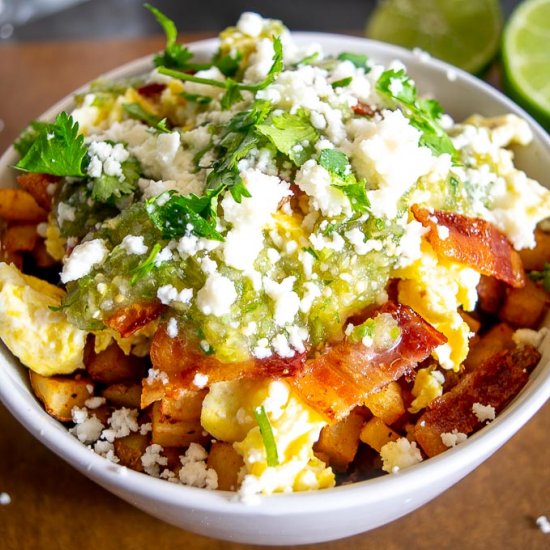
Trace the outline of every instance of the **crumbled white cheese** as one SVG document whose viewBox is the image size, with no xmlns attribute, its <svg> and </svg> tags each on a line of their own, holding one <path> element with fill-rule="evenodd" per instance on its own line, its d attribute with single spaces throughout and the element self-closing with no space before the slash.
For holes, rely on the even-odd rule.
<svg viewBox="0 0 550 550">
<path fill-rule="evenodd" d="M 238 21 L 236 26 L 239 31 L 247 35 L 255 38 L 259 36 L 263 29 L 264 24 L 264 20 L 261 16 L 256 13 L 250 12 L 243 12 L 240 17 Z"/>
<path fill-rule="evenodd" d="M 416 442 L 411 442 L 402 436 L 399 440 L 387 442 L 380 450 L 380 455 L 383 461 L 382 469 L 389 473 L 395 473 L 401 469 L 409 467 L 422 461 L 422 456 L 420 451 L 417 447 Z"/>
<path fill-rule="evenodd" d="M 74 207 L 62 202 L 59 202 L 57 208 L 57 220 L 60 226 L 66 221 L 70 222 L 75 221 L 76 216 L 76 212 Z"/>
<path fill-rule="evenodd" d="M 145 381 L 148 385 L 152 385 L 156 380 L 160 381 L 163 385 L 167 385 L 169 383 L 169 379 L 167 373 L 158 369 L 152 368 L 148 370 L 148 375 Z"/>
<path fill-rule="evenodd" d="M 304 163 L 295 176 L 295 182 L 302 191 L 312 198 L 312 204 L 315 209 L 319 210 L 326 216 L 336 216 L 343 213 L 350 214 L 351 206 L 348 198 L 342 191 L 334 186 L 330 173 L 323 167 L 319 165 L 312 158 Z"/>
<path fill-rule="evenodd" d="M 92 269 L 103 262 L 110 253 L 102 239 L 95 239 L 83 243 L 75 247 L 70 255 L 66 260 L 61 275 L 61 281 L 65 283 L 79 279 L 89 274 Z"/>
<path fill-rule="evenodd" d="M 172 317 L 173 318 L 170 318 L 167 324 L 166 331 L 169 337 L 171 338 L 175 338 L 177 337 L 179 333 L 178 324 L 176 319 Z"/>
<path fill-rule="evenodd" d="M 539 528 L 542 533 L 545 534 L 550 534 L 550 522 L 546 516 L 542 515 L 543 516 L 539 516 L 536 520 L 536 524 Z"/>
<path fill-rule="evenodd" d="M 179 478 L 182 483 L 186 485 L 213 490 L 218 487 L 218 479 L 217 472 L 213 469 L 207 467 L 206 460 L 208 455 L 205 449 L 200 445 L 196 443 L 191 443 L 184 456 L 180 456 L 181 467 L 179 473 Z"/>
<path fill-rule="evenodd" d="M 274 321 L 277 325 L 282 326 L 292 323 L 300 308 L 300 299 L 295 291 L 293 291 L 293 287 L 296 280 L 295 276 L 289 276 L 279 283 L 274 281 L 268 277 L 264 277 L 263 281 L 265 292 L 274 302 Z"/>
<path fill-rule="evenodd" d="M 139 430 L 139 425 L 137 420 L 138 412 L 136 409 L 129 409 L 123 406 L 122 408 L 114 410 L 108 421 L 110 428 L 103 430 L 101 437 L 111 443 L 116 439 L 127 436 L 132 432 L 135 432 Z"/>
<path fill-rule="evenodd" d="M 144 237 L 142 236 L 126 235 L 121 243 L 121 247 L 129 254 L 143 255 L 143 254 L 147 253 L 148 249 L 144 242 Z"/>
<path fill-rule="evenodd" d="M 193 295 L 193 289 L 190 288 L 188 289 L 185 288 L 179 291 L 171 284 L 167 284 L 162 286 L 158 288 L 157 293 L 157 298 L 165 305 L 170 305 L 174 302 L 177 302 L 185 304 L 189 304 L 192 299 Z"/>
<path fill-rule="evenodd" d="M 472 411 L 477 418 L 479 422 L 488 422 L 494 420 L 496 416 L 496 412 L 494 407 L 490 405 L 485 405 L 475 402 L 472 407 Z"/>
<path fill-rule="evenodd" d="M 440 437 L 444 445 L 450 448 L 455 446 L 467 440 L 467 435 L 455 429 L 451 432 L 442 433 Z"/>
<path fill-rule="evenodd" d="M 160 466 L 166 466 L 168 462 L 168 458 L 162 456 L 163 448 L 160 444 L 151 444 L 145 449 L 145 453 L 142 455 L 141 460 L 145 473 L 154 477 L 160 477 Z"/>
<path fill-rule="evenodd" d="M 514 333 L 512 337 L 513 340 L 516 345 L 521 346 L 529 345 L 538 348 L 548 333 L 548 329 L 544 327 L 537 331 L 530 329 L 517 329 Z"/>
<path fill-rule="evenodd" d="M 193 385 L 200 389 L 205 388 L 208 383 L 208 375 L 200 373 L 196 373 L 193 379 Z"/>
<path fill-rule="evenodd" d="M 100 436 L 104 428 L 104 426 L 96 416 L 88 416 L 88 412 L 87 409 L 80 409 L 77 407 L 73 407 L 72 412 L 72 419 L 75 424 L 75 426 L 68 431 L 83 443 L 87 444 L 95 442 Z"/>
<path fill-rule="evenodd" d="M 213 273 L 208 276 L 204 285 L 197 293 L 196 304 L 200 311 L 206 315 L 213 315 L 219 317 L 229 313 L 232 305 L 237 298 L 237 294 L 234 283 L 226 277 L 217 273 Z"/>
<path fill-rule="evenodd" d="M 86 408 L 90 409 L 94 409 L 98 408 L 106 403 L 106 399 L 103 397 L 99 397 L 95 396 L 97 397 L 92 397 L 86 400 L 84 404 Z"/>
<path fill-rule="evenodd" d="M 10 504 L 12 500 L 9 494 L 5 492 L 1 492 L 0 495 L 0 505 L 4 506 Z"/>
<path fill-rule="evenodd" d="M 238 204 L 233 198 L 230 192 L 227 192 L 221 202 L 225 221 L 232 225 L 227 234 L 223 246 L 223 256 L 226 264 L 239 270 L 250 271 L 254 270 L 254 262 L 264 245 L 264 238 L 263 229 L 273 222 L 272 214 L 276 212 L 281 201 L 290 194 L 289 184 L 274 176 L 268 176 L 254 169 L 250 169 L 240 174 L 251 196 L 245 197 Z"/>
</svg>

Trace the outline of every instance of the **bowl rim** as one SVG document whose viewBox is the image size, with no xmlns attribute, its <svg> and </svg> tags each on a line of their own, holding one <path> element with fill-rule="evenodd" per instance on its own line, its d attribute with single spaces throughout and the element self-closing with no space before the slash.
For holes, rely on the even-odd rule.
<svg viewBox="0 0 550 550">
<path fill-rule="evenodd" d="M 329 511 L 383 500 L 385 494 L 400 495 L 419 489 L 426 484 L 426 479 L 433 481 L 448 477 L 454 472 L 465 470 L 461 477 L 495 451 L 523 426 L 543 405 L 550 396 L 550 337 L 546 337 L 543 358 L 522 390 L 491 423 L 459 445 L 403 471 L 343 486 L 320 490 L 258 497 L 258 503 L 252 506 L 236 497 L 236 493 L 225 491 L 211 491 L 167 482 L 126 468 L 97 455 L 70 434 L 64 426 L 47 414 L 17 372 L 18 361 L 4 345 L 0 343 L 0 399 L 15 418 L 43 444 L 72 466 L 101 485 L 156 499 L 175 506 L 186 504 L 197 510 L 242 515 L 258 514 L 268 516 L 295 515 Z M 487 95 L 503 107 L 503 111 L 517 114 L 529 122 L 534 135 L 550 156 L 550 137 L 534 119 L 496 89 L 460 69 L 434 58 L 422 60 L 415 53 L 400 47 L 364 38 L 330 33 L 293 32 L 292 36 L 298 44 L 318 42 L 325 47 L 332 45 L 340 51 L 352 47 L 376 57 L 377 53 L 398 59 L 406 65 L 422 63 L 443 74 L 453 71 L 457 79 Z M 133 76 L 151 68 L 152 53 L 104 73 L 100 78 L 111 79 Z M 72 108 L 74 95 L 86 92 L 90 86 L 88 82 L 56 103 L 41 115 L 39 119 L 50 119 L 62 110 Z M 196 53 L 212 53 L 219 42 L 215 37 L 186 44 Z M 16 154 L 12 144 L 0 158 L 0 174 L 10 171 Z M 32 399 L 35 407 L 25 402 Z"/>
</svg>

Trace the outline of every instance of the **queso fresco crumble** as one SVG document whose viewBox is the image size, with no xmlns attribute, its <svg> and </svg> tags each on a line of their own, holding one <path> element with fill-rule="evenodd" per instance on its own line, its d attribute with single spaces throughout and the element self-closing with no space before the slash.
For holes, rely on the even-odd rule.
<svg viewBox="0 0 550 550">
<path fill-rule="evenodd" d="M 324 488 L 406 468 L 457 445 L 488 422 L 517 394 L 538 362 L 543 332 L 537 330 L 546 299 L 546 270 L 524 265 L 518 251 L 538 246 L 539 223 L 550 215 L 550 193 L 514 166 L 510 144 L 527 145 L 532 137 L 527 123 L 513 115 L 454 122 L 435 100 L 423 96 L 401 61 L 384 66 L 358 52 L 325 53 L 319 45 L 298 46 L 282 23 L 249 13 L 220 35 L 219 49 L 210 60 L 195 59 L 191 51 L 176 42 L 175 24 L 152 6 L 148 7 L 167 33 L 166 49 L 154 57 L 154 68 L 143 76 L 116 82 L 98 81 L 75 99 L 77 107 L 49 122 L 34 122 L 17 143 L 20 193 L 33 202 L 32 247 L 13 246 L 15 229 L 7 213 L 0 267 L 0 337 L 30 371 L 32 388 L 49 413 L 65 423 L 77 439 L 108 460 L 174 483 L 239 491 L 242 496 Z M 519 315 L 513 305 L 528 291 L 529 314 Z"/>
</svg>

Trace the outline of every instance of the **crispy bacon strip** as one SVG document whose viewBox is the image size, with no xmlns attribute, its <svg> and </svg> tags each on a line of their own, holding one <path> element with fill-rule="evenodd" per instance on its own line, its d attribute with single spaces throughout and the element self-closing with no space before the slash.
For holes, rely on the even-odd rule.
<svg viewBox="0 0 550 550">
<path fill-rule="evenodd" d="M 522 389 L 529 377 L 529 373 L 539 362 L 541 355 L 533 346 L 525 346 L 499 352 L 488 359 L 472 372 L 466 375 L 449 391 L 432 402 L 429 409 L 420 418 L 415 427 L 415 439 L 429 457 L 439 454 L 447 449 L 440 436 L 445 433 L 459 432 L 469 434 L 483 426 L 471 409 L 475 403 L 493 406 L 497 413 Z"/>
<path fill-rule="evenodd" d="M 21 187 L 30 193 L 39 205 L 47 211 L 51 210 L 53 195 L 49 190 L 50 185 L 55 184 L 60 181 L 60 177 L 45 174 L 35 173 L 25 173 L 17 176 L 17 181 Z"/>
<path fill-rule="evenodd" d="M 492 276 L 516 288 L 522 288 L 525 284 L 525 274 L 519 254 L 515 251 L 506 237 L 495 227 L 490 223 L 479 218 L 471 218 L 455 213 L 436 210 L 432 211 L 414 204 L 411 209 L 414 216 L 423 226 L 429 229 L 428 238 L 436 253 L 454 261 L 470 266 L 484 275 Z M 443 239 L 438 231 L 438 226 L 448 229 L 448 236 Z"/>
<path fill-rule="evenodd" d="M 369 104 L 362 102 L 359 101 L 357 104 L 352 107 L 353 113 L 359 116 L 364 116 L 373 117 L 376 112 L 376 110 L 372 108 Z"/>
<path fill-rule="evenodd" d="M 320 355 L 306 362 L 304 368 L 291 382 L 294 388 L 307 403 L 330 420 L 338 420 L 346 416 L 352 408 L 363 403 L 366 397 L 375 392 L 390 382 L 412 372 L 416 365 L 430 354 L 434 348 L 446 342 L 446 338 L 425 321 L 408 306 L 387 301 L 385 305 L 371 312 L 372 317 L 382 313 L 390 313 L 396 320 L 401 331 L 401 335 L 395 346 L 388 350 L 378 352 L 359 343 L 345 341 L 331 347 Z"/>
<path fill-rule="evenodd" d="M 166 86 L 165 84 L 157 83 L 150 83 L 142 86 L 137 89 L 138 93 L 143 96 L 150 99 L 155 99 L 165 90 Z"/>
<path fill-rule="evenodd" d="M 110 328 L 118 332 L 124 338 L 129 336 L 152 321 L 158 318 L 165 307 L 159 302 L 155 300 L 150 302 L 139 302 L 118 309 L 112 316 L 105 320 L 105 324 Z"/>
<path fill-rule="evenodd" d="M 229 363 L 223 363 L 211 355 L 207 355 L 201 350 L 199 342 L 186 339 L 184 334 L 172 339 L 167 333 L 165 326 L 161 326 L 156 332 L 151 345 L 151 359 L 154 368 L 167 374 L 169 382 L 165 384 L 160 381 L 154 380 L 151 384 L 145 383 L 143 388 L 146 395 L 142 396 L 142 401 L 155 400 L 174 391 L 184 389 L 196 391 L 198 387 L 193 383 L 197 374 L 207 376 L 207 384 L 223 381 L 246 378 L 276 378 L 294 376 L 303 366 L 306 353 L 298 353 L 290 358 L 284 358 L 274 355 L 264 359 L 256 359 L 252 358 L 244 361 Z"/>
</svg>

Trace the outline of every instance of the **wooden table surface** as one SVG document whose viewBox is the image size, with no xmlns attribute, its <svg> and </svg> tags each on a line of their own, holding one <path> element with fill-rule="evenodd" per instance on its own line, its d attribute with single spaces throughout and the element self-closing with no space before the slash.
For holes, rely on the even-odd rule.
<svg viewBox="0 0 550 550">
<path fill-rule="evenodd" d="M 12 498 L 11 504 L 0 507 L 0 548 L 8 550 L 33 549 L 61 550 L 168 549 L 244 549 L 250 546 L 217 541 L 182 531 L 146 515 L 107 492 L 78 473 L 35 440 L 0 406 L 0 493 L 7 492 Z M 505 446 L 467 478 L 432 502 L 402 519 L 365 534 L 336 542 L 300 547 L 339 550 L 362 549 L 429 549 L 433 548 L 508 549 L 541 549 L 550 547 L 550 535 L 544 535 L 535 525 L 535 518 L 543 514 L 550 516 L 550 402 Z M 163 45 L 160 37 L 126 41 L 30 43 L 0 46 L 0 151 L 5 150 L 27 123 L 59 99 L 90 80 L 122 63 L 152 52 Z"/>
</svg>

